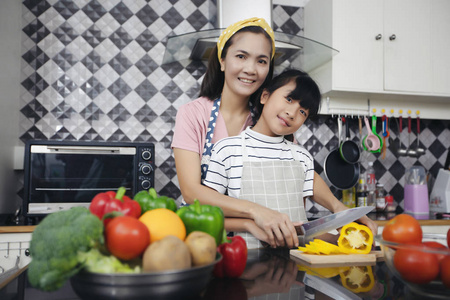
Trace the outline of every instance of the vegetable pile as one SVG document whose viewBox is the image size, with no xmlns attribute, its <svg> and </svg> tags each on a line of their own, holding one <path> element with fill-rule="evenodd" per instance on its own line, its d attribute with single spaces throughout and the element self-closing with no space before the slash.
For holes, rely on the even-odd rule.
<svg viewBox="0 0 450 300">
<path fill-rule="evenodd" d="M 447 233 L 447 245 L 442 244 L 434 241 L 423 241 L 423 234 L 422 229 L 418 221 L 412 216 L 405 214 L 400 214 L 389 221 L 386 225 L 383 231 L 382 236 L 384 240 L 404 245 L 400 247 L 391 246 L 395 251 L 393 258 L 393 264 L 395 268 L 406 281 L 416 284 L 423 285 L 435 280 L 441 280 L 443 284 L 446 288 L 450 288 L 450 228 Z"/>
<path fill-rule="evenodd" d="M 224 259 L 220 265 L 220 277 L 239 277 L 245 268 L 247 256 L 246 243 L 238 239 L 231 241 L 227 238 L 224 228 L 224 216 L 222 210 L 218 207 L 200 204 L 197 199 L 193 205 L 177 209 L 174 199 L 166 196 L 158 196 L 154 189 L 137 193 L 133 199 L 125 195 L 125 188 L 121 187 L 117 192 L 111 191 L 97 194 L 93 199 L 89 208 L 75 207 L 69 210 L 53 213 L 44 218 L 33 232 L 30 246 L 31 262 L 28 269 L 28 278 L 32 286 L 43 291 L 53 291 L 62 287 L 67 280 L 81 270 L 97 273 L 126 273 L 157 272 L 171 270 L 179 270 L 213 263 L 216 259 L 217 253 L 222 253 Z M 220 249 L 228 247 L 239 250 L 233 254 Z M 227 246 L 219 247 L 225 242 Z"/>
</svg>

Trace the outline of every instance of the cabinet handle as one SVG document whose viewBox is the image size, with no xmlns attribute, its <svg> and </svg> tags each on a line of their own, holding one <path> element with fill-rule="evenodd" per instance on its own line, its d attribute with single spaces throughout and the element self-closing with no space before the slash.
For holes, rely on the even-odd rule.
<svg viewBox="0 0 450 300">
<path fill-rule="evenodd" d="M 392 34 L 389 38 L 389 40 L 393 41 L 394 40 L 396 39 L 396 35 L 394 34 Z"/>
<path fill-rule="evenodd" d="M 383 37 L 381 36 L 383 35 L 380 34 L 376 35 L 375 39 L 378 40 L 379 40 Z"/>
</svg>

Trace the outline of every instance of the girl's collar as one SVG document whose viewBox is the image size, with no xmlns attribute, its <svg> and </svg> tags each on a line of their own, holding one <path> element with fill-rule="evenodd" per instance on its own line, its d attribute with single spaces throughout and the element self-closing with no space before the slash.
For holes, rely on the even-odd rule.
<svg viewBox="0 0 450 300">
<path fill-rule="evenodd" d="M 261 133 L 254 131 L 250 126 L 246 128 L 245 133 L 252 137 L 272 143 L 280 143 L 284 141 L 284 136 L 276 136 L 274 137 L 265 135 Z"/>
</svg>

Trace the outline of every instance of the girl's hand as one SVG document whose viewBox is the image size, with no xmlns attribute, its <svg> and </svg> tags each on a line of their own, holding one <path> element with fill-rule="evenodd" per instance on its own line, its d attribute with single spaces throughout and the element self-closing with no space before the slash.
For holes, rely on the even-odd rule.
<svg viewBox="0 0 450 300">
<path fill-rule="evenodd" d="M 257 206 L 252 212 L 252 217 L 255 222 L 257 226 L 263 230 L 267 236 L 267 240 L 266 241 L 270 246 L 274 248 L 278 246 L 291 248 L 298 247 L 299 242 L 296 231 L 294 225 L 289 218 L 288 215 L 273 210 L 263 206 Z"/>
<path fill-rule="evenodd" d="M 246 219 L 248 220 L 245 222 L 246 227 L 245 230 L 249 232 L 251 234 L 256 238 L 261 241 L 269 244 L 269 240 L 268 236 L 265 231 L 258 226 L 256 224 L 253 220 L 250 219 Z"/>
</svg>

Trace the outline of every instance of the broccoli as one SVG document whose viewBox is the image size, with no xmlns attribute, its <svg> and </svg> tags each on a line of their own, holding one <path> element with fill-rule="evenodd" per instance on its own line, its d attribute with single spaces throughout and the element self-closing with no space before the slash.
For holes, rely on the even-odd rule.
<svg viewBox="0 0 450 300">
<path fill-rule="evenodd" d="M 103 225 L 101 220 L 84 207 L 74 207 L 69 210 L 53 213 L 45 217 L 34 230 L 30 244 L 30 254 L 32 259 L 28 268 L 28 279 L 32 286 L 43 291 L 53 291 L 61 288 L 66 281 L 84 266 L 79 260 L 79 252 L 87 252 L 94 247 L 103 243 Z"/>
<path fill-rule="evenodd" d="M 141 269 L 139 264 L 130 266 L 128 263 L 124 263 L 114 256 L 110 255 L 105 255 L 101 253 L 98 249 L 92 249 L 88 252 L 80 252 L 78 255 L 80 262 L 84 262 L 84 267 L 87 271 L 97 273 L 140 273 Z"/>
</svg>

